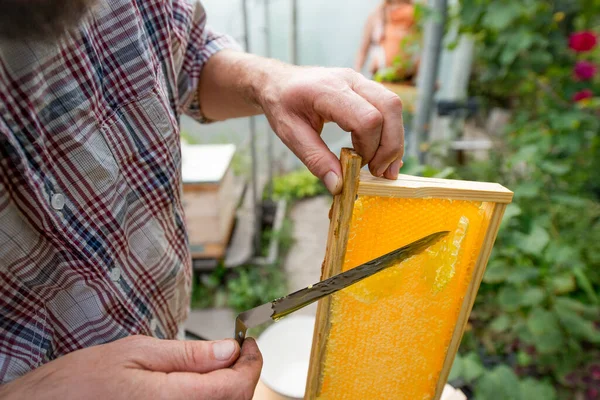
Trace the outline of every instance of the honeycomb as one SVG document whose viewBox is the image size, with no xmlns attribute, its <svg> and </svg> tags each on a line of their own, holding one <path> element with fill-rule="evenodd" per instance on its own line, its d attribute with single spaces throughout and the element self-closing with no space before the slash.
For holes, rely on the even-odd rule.
<svg viewBox="0 0 600 400">
<path fill-rule="evenodd" d="M 365 399 L 425 400 L 434 398 L 436 386 L 454 330 L 493 211 L 494 203 L 440 199 L 406 199 L 383 197 L 360 196 L 355 202 L 343 272 L 437 231 L 449 230 L 450 234 L 424 252 L 333 295 L 330 312 L 331 326 L 326 347 L 319 398 L 324 400 Z"/>
</svg>

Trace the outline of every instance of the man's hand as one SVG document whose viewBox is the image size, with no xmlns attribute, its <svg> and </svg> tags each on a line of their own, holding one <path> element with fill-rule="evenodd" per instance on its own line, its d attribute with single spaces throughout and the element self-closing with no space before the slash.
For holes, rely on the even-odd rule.
<svg viewBox="0 0 600 400">
<path fill-rule="evenodd" d="M 402 103 L 398 96 L 381 85 L 349 69 L 335 69 L 291 66 L 272 60 L 234 51 L 222 51 L 212 57 L 204 68 L 199 85 L 199 96 L 204 115 L 215 120 L 256 114 L 263 111 L 277 135 L 307 166 L 311 172 L 322 180 L 334 195 L 341 191 L 341 168 L 337 157 L 327 147 L 320 136 L 324 123 L 330 121 L 337 123 L 345 131 L 351 132 L 354 149 L 360 154 L 374 176 L 396 179 L 401 166 L 404 149 L 404 131 L 402 117 Z"/>
<path fill-rule="evenodd" d="M 253 339 L 246 339 L 240 353 L 239 345 L 233 340 L 215 342 L 189 341 L 170 341 L 141 336 L 134 336 L 110 343 L 77 351 L 51 362 L 0 388 L 0 399 L 64 399 L 114 400 L 156 399 L 251 400 L 259 378 L 263 360 Z"/>
<path fill-rule="evenodd" d="M 284 67 L 282 71 L 271 78 L 259 97 L 259 101 L 273 129 L 285 144 L 298 156 L 314 175 L 322 179 L 330 191 L 335 194 L 341 190 L 341 168 L 337 157 L 328 148 L 320 136 L 324 123 L 330 121 L 337 123 L 344 131 L 351 132 L 353 147 L 360 154 L 374 176 L 396 179 L 401 166 L 404 149 L 404 132 L 402 116 L 402 103 L 398 96 L 376 83 L 349 69 L 306 68 L 300 67 Z"/>
</svg>

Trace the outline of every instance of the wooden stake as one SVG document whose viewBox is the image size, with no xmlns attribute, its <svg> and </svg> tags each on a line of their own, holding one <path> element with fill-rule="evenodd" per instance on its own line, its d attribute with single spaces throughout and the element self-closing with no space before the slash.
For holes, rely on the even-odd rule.
<svg viewBox="0 0 600 400">
<path fill-rule="evenodd" d="M 352 149 L 343 148 L 340 156 L 343 178 L 343 188 L 341 193 L 335 196 L 330 214 L 330 223 L 325 258 L 322 268 L 321 281 L 341 272 L 345 256 L 354 203 L 357 195 L 362 158 Z M 320 388 L 322 367 L 326 350 L 327 336 L 330 326 L 329 316 L 331 300 L 329 296 L 319 301 L 318 306 L 306 390 L 304 399 L 316 399 Z"/>
</svg>

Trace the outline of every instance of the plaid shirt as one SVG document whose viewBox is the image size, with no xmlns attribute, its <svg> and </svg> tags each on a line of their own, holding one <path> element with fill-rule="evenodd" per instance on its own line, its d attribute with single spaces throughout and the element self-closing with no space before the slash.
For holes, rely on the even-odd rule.
<svg viewBox="0 0 600 400">
<path fill-rule="evenodd" d="M 0 42 L 0 383 L 8 382 L 47 362 L 75 350 L 136 334 L 152 335 L 161 338 L 176 338 L 187 316 L 191 283 L 191 266 L 181 201 L 180 150 L 178 116 L 183 112 L 199 117 L 199 106 L 195 95 L 201 69 L 210 56 L 224 47 L 238 47 L 229 37 L 215 34 L 205 27 L 205 12 L 198 0 L 100 0 L 75 31 L 54 44 Z"/>
</svg>

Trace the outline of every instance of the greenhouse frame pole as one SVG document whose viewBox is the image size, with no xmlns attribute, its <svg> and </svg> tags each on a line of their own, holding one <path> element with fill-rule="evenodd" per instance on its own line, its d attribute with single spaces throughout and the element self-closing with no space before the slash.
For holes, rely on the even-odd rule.
<svg viewBox="0 0 600 400">
<path fill-rule="evenodd" d="M 271 129 L 268 121 L 266 122 L 267 138 L 267 156 L 268 180 L 267 187 L 269 200 L 273 200 L 273 173 L 274 151 L 273 146 L 274 134 Z M 270 12 L 270 0 L 264 0 L 264 37 L 265 57 L 271 58 L 270 22 L 271 21 Z"/>
<path fill-rule="evenodd" d="M 296 65 L 297 65 L 299 61 L 298 52 L 298 31 L 297 27 L 298 23 L 298 4 L 297 0 L 292 0 L 291 9 L 290 37 L 290 63 Z"/>
<path fill-rule="evenodd" d="M 252 176 L 251 180 L 252 192 L 253 225 L 254 225 L 254 254 L 259 251 L 261 244 L 261 213 L 260 196 L 258 192 L 257 152 L 256 145 L 256 117 L 253 116 L 249 118 L 250 139 L 251 157 L 252 160 L 251 164 Z M 242 0 L 242 9 L 244 29 L 244 43 L 246 52 L 250 52 L 250 34 L 248 8 L 248 0 Z"/>
<path fill-rule="evenodd" d="M 418 90 L 417 109 L 412 128 L 412 134 L 409 140 L 408 154 L 413 157 L 418 157 L 421 163 L 425 163 L 425 153 L 422 145 L 427 143 L 429 139 L 429 129 L 434 100 L 434 96 L 445 26 L 447 18 L 447 0 L 433 0 L 432 10 L 433 14 L 426 23 L 424 37 L 424 48 L 418 80 Z"/>
</svg>

